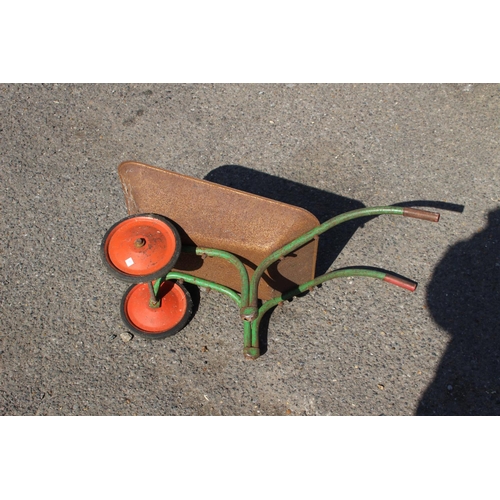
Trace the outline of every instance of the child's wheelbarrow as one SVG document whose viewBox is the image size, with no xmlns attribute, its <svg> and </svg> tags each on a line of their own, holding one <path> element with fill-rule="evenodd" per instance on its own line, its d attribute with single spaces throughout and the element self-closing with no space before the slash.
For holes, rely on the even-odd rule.
<svg viewBox="0 0 500 500">
<path fill-rule="evenodd" d="M 390 206 L 363 208 L 341 214 L 321 224 L 313 215 L 304 209 L 206 181 L 135 162 L 124 162 L 118 168 L 129 216 L 113 225 L 104 236 L 101 246 L 102 259 L 112 275 L 134 284 L 126 291 L 121 303 L 121 316 L 128 329 L 135 334 L 152 339 L 162 339 L 177 333 L 186 325 L 192 313 L 192 300 L 182 282 L 216 290 L 232 298 L 238 306 L 244 329 L 244 356 L 253 359 L 259 358 L 259 325 L 266 311 L 331 279 L 359 276 L 374 278 L 414 291 L 416 283 L 385 272 L 363 268 L 338 269 L 315 278 L 318 237 L 327 230 L 355 218 L 387 214 L 399 215 L 437 222 L 440 214 L 417 209 Z"/>
</svg>

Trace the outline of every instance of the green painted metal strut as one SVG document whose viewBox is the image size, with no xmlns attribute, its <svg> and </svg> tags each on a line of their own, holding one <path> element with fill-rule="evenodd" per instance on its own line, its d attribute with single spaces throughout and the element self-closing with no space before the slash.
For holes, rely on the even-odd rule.
<svg viewBox="0 0 500 500">
<path fill-rule="evenodd" d="M 162 281 L 169 279 L 180 279 L 196 285 L 216 290 L 231 297 L 234 301 L 235 300 L 240 308 L 248 304 L 249 282 L 249 278 L 246 269 L 240 260 L 234 255 L 228 252 L 216 249 L 188 246 L 182 246 L 182 252 L 187 253 L 193 253 L 203 258 L 210 257 L 218 257 L 228 261 L 236 267 L 240 275 L 242 286 L 241 296 L 225 286 L 184 273 L 178 272 L 170 272 L 166 277 L 156 280 L 153 284 L 153 290 L 156 299 Z"/>
<path fill-rule="evenodd" d="M 183 247 L 182 251 L 188 253 L 195 253 L 203 258 L 210 257 L 219 257 L 229 262 L 235 266 L 240 274 L 241 286 L 240 307 L 244 307 L 247 306 L 249 297 L 249 279 L 247 271 L 245 267 L 238 257 L 228 252 L 220 250 L 200 247 L 185 246 L 187 247 Z"/>
<path fill-rule="evenodd" d="M 235 301 L 239 307 L 241 303 L 241 299 L 239 294 L 233 290 L 225 286 L 184 273 L 175 271 L 172 271 L 166 275 L 165 279 L 170 280 L 181 280 L 198 286 L 207 288 L 215 290 L 229 297 Z"/>
</svg>

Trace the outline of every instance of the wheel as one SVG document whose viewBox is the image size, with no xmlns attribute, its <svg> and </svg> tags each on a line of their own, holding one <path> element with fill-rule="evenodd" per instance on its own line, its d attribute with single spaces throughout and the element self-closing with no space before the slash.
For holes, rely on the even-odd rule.
<svg viewBox="0 0 500 500">
<path fill-rule="evenodd" d="M 151 307 L 150 303 L 151 297 L 148 283 L 133 284 L 126 292 L 123 297 L 120 310 L 122 319 L 128 329 L 140 336 L 151 339 L 162 339 L 173 335 L 180 331 L 187 323 L 191 317 L 193 306 L 191 296 L 184 286 L 176 282 L 170 281 L 164 281 L 160 286 L 157 297 L 160 302 L 159 307 Z"/>
<path fill-rule="evenodd" d="M 181 242 L 179 234 L 174 225 L 165 217 L 154 214 L 141 214 L 127 217 L 113 225 L 106 233 L 101 244 L 101 256 L 105 265 L 112 275 L 124 281 L 135 283 L 151 281 L 164 276 L 173 268 L 179 256 L 181 249 Z"/>
</svg>

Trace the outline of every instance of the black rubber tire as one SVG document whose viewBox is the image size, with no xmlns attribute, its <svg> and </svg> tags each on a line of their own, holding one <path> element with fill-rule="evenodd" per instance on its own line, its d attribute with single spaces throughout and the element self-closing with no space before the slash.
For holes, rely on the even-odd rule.
<svg viewBox="0 0 500 500">
<path fill-rule="evenodd" d="M 157 332 L 150 332 L 140 329 L 130 322 L 125 310 L 125 305 L 127 297 L 138 284 L 131 285 L 124 294 L 120 306 L 120 313 L 122 321 L 130 332 L 144 338 L 154 340 L 160 340 L 174 335 L 184 328 L 190 320 L 193 313 L 193 302 L 190 294 L 184 285 L 177 282 L 174 282 L 176 286 L 180 288 L 185 295 L 187 303 L 185 312 L 182 318 L 175 325 L 175 326 L 165 331 Z"/>
<path fill-rule="evenodd" d="M 166 276 L 175 265 L 181 252 L 182 243 L 179 233 L 172 221 L 161 215 L 149 213 L 135 214 L 122 219 L 111 226 L 105 234 L 101 242 L 100 251 L 101 259 L 105 267 L 112 276 L 128 283 L 142 283 L 155 280 Z M 131 275 L 123 272 L 113 266 L 106 255 L 106 243 L 111 232 L 119 225 L 125 221 L 138 217 L 148 217 L 159 220 L 166 224 L 171 230 L 175 238 L 175 248 L 173 256 L 167 264 L 156 272 L 144 275 Z"/>
</svg>

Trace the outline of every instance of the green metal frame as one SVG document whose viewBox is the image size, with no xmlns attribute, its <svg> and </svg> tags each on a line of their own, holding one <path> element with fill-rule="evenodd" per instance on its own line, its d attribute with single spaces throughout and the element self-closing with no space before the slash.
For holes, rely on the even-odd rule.
<svg viewBox="0 0 500 500">
<path fill-rule="evenodd" d="M 259 283 L 264 273 L 272 264 L 314 239 L 326 231 L 345 222 L 362 217 L 369 217 L 387 214 L 406 216 L 437 221 L 440 216 L 425 211 L 392 206 L 357 209 L 337 216 L 316 227 L 277 250 L 262 261 L 255 271 L 250 280 L 244 264 L 234 255 L 221 250 L 188 246 L 182 248 L 183 252 L 196 254 L 203 258 L 210 257 L 222 258 L 235 266 L 239 272 L 241 279 L 241 293 L 239 294 L 228 287 L 181 272 L 174 271 L 169 273 L 163 278 L 155 281 L 152 287 L 156 298 L 162 280 L 179 280 L 199 286 L 215 290 L 226 295 L 234 300 L 238 307 L 244 324 L 244 355 L 248 358 L 255 359 L 260 356 L 259 337 L 259 326 L 264 315 L 273 307 L 327 281 L 338 278 L 367 277 L 387 281 L 391 283 L 411 290 L 415 290 L 416 284 L 385 272 L 360 268 L 350 268 L 335 270 L 327 273 L 294 288 L 273 299 L 267 301 L 259 306 L 258 295 L 258 289 Z"/>
</svg>

